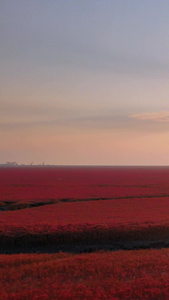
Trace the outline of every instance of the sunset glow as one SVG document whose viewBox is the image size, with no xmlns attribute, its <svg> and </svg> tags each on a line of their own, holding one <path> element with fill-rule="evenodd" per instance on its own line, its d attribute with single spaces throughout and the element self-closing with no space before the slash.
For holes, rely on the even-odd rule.
<svg viewBox="0 0 169 300">
<path fill-rule="evenodd" d="M 1 139 L 0 156 L 0 164 L 10 161 L 16 161 L 20 164 L 37 164 L 74 165 L 168 165 L 169 137 L 169 87 L 168 83 L 169 71 L 168 49 L 169 41 L 169 1 L 131 1 L 113 0 L 83 1 L 48 1 L 16 0 L 14 1 L 1 1 L 0 8 L 1 30 L 0 28 L 1 46 L 0 56 L 1 62 L 0 79 L 1 83 L 0 118 L 0 135 Z"/>
</svg>

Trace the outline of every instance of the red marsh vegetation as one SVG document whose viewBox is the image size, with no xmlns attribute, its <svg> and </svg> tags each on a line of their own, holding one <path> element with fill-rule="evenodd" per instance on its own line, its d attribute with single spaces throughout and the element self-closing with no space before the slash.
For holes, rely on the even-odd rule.
<svg viewBox="0 0 169 300">
<path fill-rule="evenodd" d="M 40 200 L 53 199 L 57 200 L 62 199 L 92 199 L 109 198 L 140 197 L 153 196 L 158 197 L 169 196 L 169 168 L 161 167 L 89 167 L 38 167 L 29 167 L 25 168 L 21 167 L 11 168 L 4 168 L 0 167 L 0 200 L 5 200 L 10 201 L 17 200 Z"/>
<path fill-rule="evenodd" d="M 169 250 L 161 247 L 169 247 L 169 168 L 119 167 L 50 167 L 37 168 L 33 167 L 25 168 L 18 167 L 14 168 L 0 168 L 0 253 L 21 253 L 9 255 L 5 254 L 0 254 L 0 300 L 20 300 L 24 299 L 33 300 L 37 299 L 44 300 L 71 300 L 75 299 L 98 300 L 116 300 L 169 299 Z M 148 248 L 157 247 L 161 250 L 133 250 L 134 248 Z M 133 249 L 122 251 L 94 251 L 99 249 L 113 250 L 126 249 Z M 63 253 L 59 250 L 70 252 L 82 252 L 82 254 Z M 48 252 L 59 252 L 54 254 Z"/>
<path fill-rule="evenodd" d="M 68 254 L 64 253 L 52 254 L 36 254 L 0 255 L 0 299 L 7 300 L 20 300 L 24 299 L 33 300 L 37 299 L 44 300 L 71 300 L 75 299 L 80 300 L 116 300 L 120 299 L 127 300 L 157 300 L 161 299 L 165 300 L 169 300 L 169 249 L 162 249 L 158 250 L 140 250 L 109 252 L 100 252 L 81 254 Z"/>
<path fill-rule="evenodd" d="M 144 167 L 113 167 L 50 167 L 36 168 L 32 167 L 26 168 L 17 167 L 15 168 L 0 168 L 0 238 L 2 246 L 13 245 L 45 244 L 53 243 L 57 245 L 61 244 L 112 243 L 140 241 L 164 241 L 169 244 L 169 168 Z"/>
</svg>

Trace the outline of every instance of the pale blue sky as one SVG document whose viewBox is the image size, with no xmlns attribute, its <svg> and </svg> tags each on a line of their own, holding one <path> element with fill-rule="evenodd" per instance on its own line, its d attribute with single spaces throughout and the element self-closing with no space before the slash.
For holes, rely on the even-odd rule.
<svg viewBox="0 0 169 300">
<path fill-rule="evenodd" d="M 168 131 L 169 127 L 169 82 L 169 1 L 127 1 L 116 0 L 80 1 L 9 0 L 1 0 L 0 5 L 0 36 L 1 42 L 0 59 L 1 63 L 0 72 L 1 90 L 0 111 L 0 133 L 4 143 L 0 149 L 1 161 L 14 160 L 21 162 L 34 161 L 38 163 L 42 160 L 49 163 L 60 164 L 168 164 L 167 154 L 169 149 Z M 126 147 L 126 154 L 122 152 Z M 144 143 L 145 150 L 141 149 Z"/>
</svg>

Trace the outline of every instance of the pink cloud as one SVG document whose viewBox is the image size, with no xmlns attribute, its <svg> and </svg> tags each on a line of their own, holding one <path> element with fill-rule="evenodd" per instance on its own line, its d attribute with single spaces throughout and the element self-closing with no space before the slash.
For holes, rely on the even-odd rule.
<svg viewBox="0 0 169 300">
<path fill-rule="evenodd" d="M 140 120 L 148 120 L 156 122 L 169 122 L 169 111 L 162 111 L 164 112 L 159 112 L 143 113 L 131 115 L 128 117 L 133 118 Z"/>
</svg>

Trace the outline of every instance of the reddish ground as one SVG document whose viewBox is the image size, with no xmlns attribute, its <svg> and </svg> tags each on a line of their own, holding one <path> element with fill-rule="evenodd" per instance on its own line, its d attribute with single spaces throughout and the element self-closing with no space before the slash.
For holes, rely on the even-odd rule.
<svg viewBox="0 0 169 300">
<path fill-rule="evenodd" d="M 106 252 L 98 252 L 90 254 L 83 254 L 77 255 L 61 253 L 55 254 L 4 255 L 0 255 L 0 299 L 5 300 L 21 300 L 25 299 L 30 300 L 56 300 L 114 300 L 169 300 L 169 249 L 162 249 L 160 250 L 149 250 Z"/>
<path fill-rule="evenodd" d="M 0 168 L 0 200 L 38 200 L 71 198 L 72 199 L 110 198 L 150 196 L 169 196 L 169 168 L 163 167 L 135 167 L 131 168 L 127 167 L 70 167 L 31 167 L 23 168 L 19 167 L 17 168 Z"/>
<path fill-rule="evenodd" d="M 137 246 L 142 247 L 169 246 L 169 168 L 150 168 L 136 167 L 130 168 L 92 167 L 36 168 L 32 167 L 26 168 L 0 168 L 0 253 L 29 252 L 37 251 L 37 245 L 39 250 L 49 252 L 51 246 L 53 251 L 63 250 L 74 251 L 71 247 L 75 247 L 75 252 L 84 251 L 86 245 L 91 246 L 86 250 L 104 249 L 105 245 L 110 244 L 117 247 L 125 248 L 127 244 L 131 250 Z M 161 299 L 169 300 L 169 250 L 164 248 L 159 250 L 139 250 L 107 252 L 103 251 L 78 255 L 62 253 L 54 254 L 34 254 L 0 255 L 0 300 L 35 300 L 60 299 L 67 300 L 81 299 L 91 300 L 95 299 L 116 300 L 120 299 L 129 300 L 150 299 L 157 300 Z M 59 248 L 65 244 L 64 248 Z M 108 245 L 108 249 L 113 249 Z"/>
<path fill-rule="evenodd" d="M 129 168 L 93 167 L 32 168 L 0 168 L 0 174 L 1 196 L 0 200 L 1 204 L 0 219 L 0 239 L 2 244 L 8 244 L 10 240 L 14 239 L 12 243 L 21 243 L 25 245 L 33 240 L 37 242 L 46 243 L 51 242 L 56 244 L 69 242 L 84 243 L 109 242 L 142 240 L 163 240 L 168 243 L 169 219 L 169 168 L 141 168 L 137 167 Z M 17 201 L 17 209 L 20 205 L 27 204 L 28 208 L 18 210 L 8 211 L 10 204 Z M 46 204 L 46 205 L 37 207 L 31 207 L 32 203 Z M 47 204 L 52 199 L 56 204 Z M 9 201 L 7 207 L 5 201 Z"/>
</svg>

